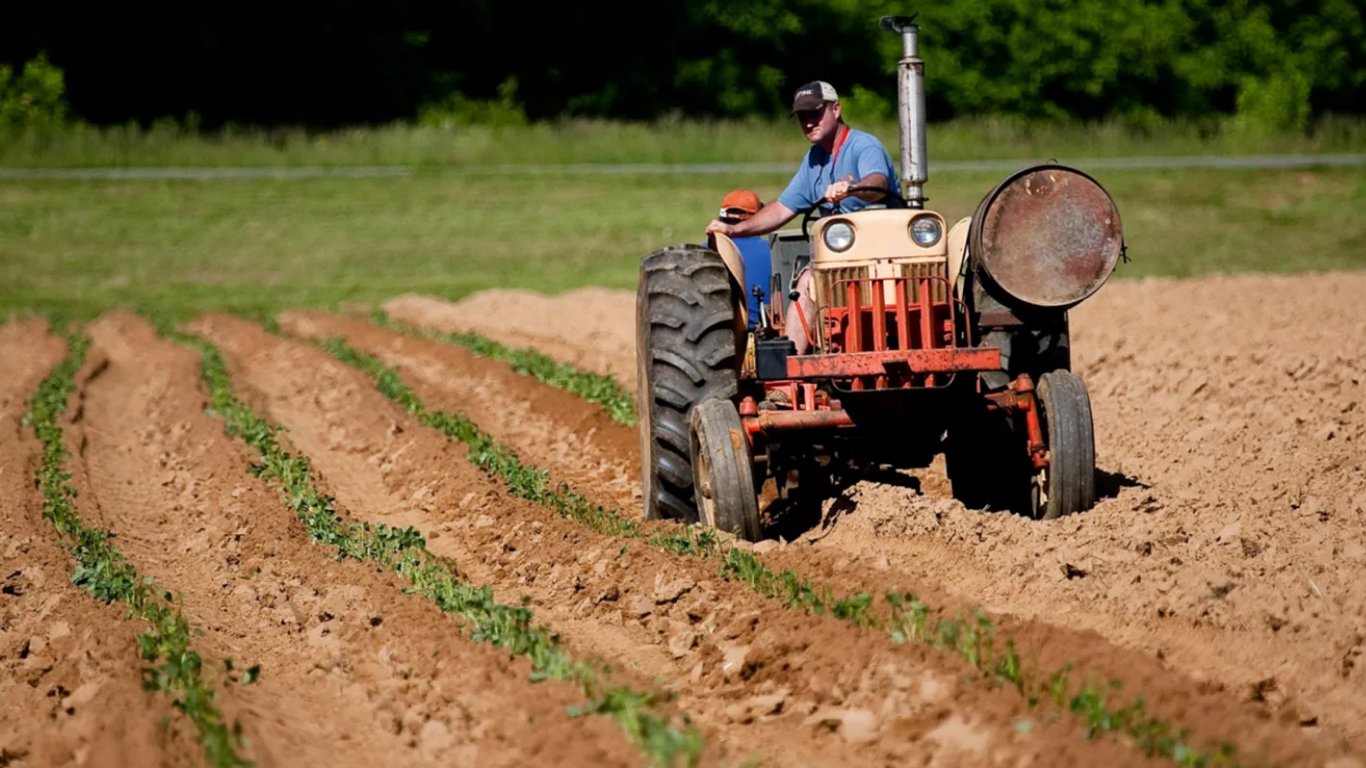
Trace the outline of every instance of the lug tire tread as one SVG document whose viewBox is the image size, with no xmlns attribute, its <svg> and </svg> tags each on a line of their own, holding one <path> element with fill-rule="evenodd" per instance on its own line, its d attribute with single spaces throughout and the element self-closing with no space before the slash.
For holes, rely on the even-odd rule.
<svg viewBox="0 0 1366 768">
<path fill-rule="evenodd" d="M 689 420 L 695 405 L 711 399 L 731 400 L 737 392 L 738 361 L 733 280 L 718 253 L 696 245 L 666 247 L 647 256 L 641 261 L 637 297 L 637 400 L 640 430 L 645 515 L 647 519 L 675 519 L 692 522 L 698 519 L 689 441 Z"/>
</svg>

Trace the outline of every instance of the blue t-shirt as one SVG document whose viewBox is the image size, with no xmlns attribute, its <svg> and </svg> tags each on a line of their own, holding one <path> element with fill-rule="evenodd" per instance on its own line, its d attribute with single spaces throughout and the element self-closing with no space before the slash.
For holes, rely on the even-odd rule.
<svg viewBox="0 0 1366 768">
<path fill-rule="evenodd" d="M 873 173 L 882 173 L 888 178 L 888 190 L 900 194 L 900 186 L 891 157 L 879 141 L 873 135 L 849 127 L 847 135 L 833 157 L 820 144 L 812 146 L 778 201 L 794 212 L 801 212 L 814 207 L 830 184 L 840 180 L 855 182 Z M 850 195 L 839 203 L 838 210 L 847 213 L 860 209 L 869 203 Z"/>
</svg>

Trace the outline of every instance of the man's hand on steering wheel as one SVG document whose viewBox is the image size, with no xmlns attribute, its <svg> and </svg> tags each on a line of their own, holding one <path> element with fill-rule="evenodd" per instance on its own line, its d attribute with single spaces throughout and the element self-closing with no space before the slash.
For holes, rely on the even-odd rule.
<svg viewBox="0 0 1366 768">
<path fill-rule="evenodd" d="M 851 187 L 853 182 L 850 180 L 842 180 L 831 183 L 824 192 L 824 199 L 832 203 L 837 204 L 842 200 L 849 196 Z"/>
<path fill-rule="evenodd" d="M 885 182 L 870 184 L 860 183 L 865 180 L 854 181 L 851 174 L 844 179 L 834 182 L 827 186 L 824 195 L 824 199 L 838 206 L 841 201 L 850 196 L 855 196 L 867 203 L 884 203 L 888 201 L 889 196 L 896 196 L 886 187 Z M 858 193 L 878 193 L 875 198 L 863 197 Z M 880 179 L 881 175 L 875 174 L 867 178 L 874 179 Z"/>
<path fill-rule="evenodd" d="M 857 192 L 879 192 L 882 196 L 880 202 L 887 207 L 905 208 L 907 203 L 897 192 L 882 187 L 854 185 L 847 182 L 836 182 L 827 187 L 827 197 L 817 201 L 813 206 L 801 212 L 802 220 L 801 229 L 804 237 L 809 237 L 809 225 L 815 219 L 839 213 L 839 200 L 829 198 L 830 190 L 834 190 L 837 185 L 845 185 L 843 197 L 848 197 Z"/>
</svg>

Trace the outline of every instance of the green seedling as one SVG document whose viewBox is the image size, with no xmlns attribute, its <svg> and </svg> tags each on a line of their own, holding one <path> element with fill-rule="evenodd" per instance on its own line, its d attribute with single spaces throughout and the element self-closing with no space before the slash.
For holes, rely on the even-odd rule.
<svg viewBox="0 0 1366 768">
<path fill-rule="evenodd" d="M 570 659 L 555 635 L 535 622 L 530 608 L 496 603 L 490 586 L 472 584 L 459 575 L 455 565 L 432 554 L 418 530 L 344 521 L 334 508 L 334 500 L 316 489 L 307 459 L 287 452 L 278 439 L 279 428 L 258 416 L 233 395 L 230 376 L 218 348 L 204 339 L 175 333 L 172 337 L 200 351 L 202 375 L 210 393 L 210 411 L 224 420 L 226 432 L 247 442 L 261 456 L 255 474 L 277 484 L 315 542 L 334 547 L 339 558 L 375 563 L 397 573 L 409 583 L 409 591 L 429 598 L 443 611 L 456 617 L 472 639 L 506 649 L 531 660 L 533 680 L 564 679 L 578 684 L 592 703 L 584 711 L 612 718 L 655 766 L 696 765 L 703 745 L 700 735 L 685 717 L 681 725 L 656 710 L 668 697 L 621 688 L 606 688 L 596 667 Z M 511 475 L 519 488 L 539 499 L 549 493 L 546 473 L 522 468 L 509 453 L 489 443 L 482 454 L 487 464 Z M 377 382 L 386 395 L 426 422 L 428 414 L 392 372 L 379 371 Z M 447 430 L 467 430 L 473 425 L 452 420 L 443 424 Z"/>
<path fill-rule="evenodd" d="M 630 426 L 636 423 L 634 398 L 621 387 L 613 377 L 586 372 L 530 349 L 511 348 L 475 333 L 444 333 L 393 320 L 380 308 L 376 308 L 371 315 L 373 322 L 409 336 L 433 339 L 463 346 L 482 357 L 507 362 L 517 373 L 532 377 L 546 384 L 572 393 L 603 408 L 614 421 Z"/>
<path fill-rule="evenodd" d="M 143 686 L 150 691 L 168 691 L 174 698 L 174 705 L 195 725 L 209 765 L 224 768 L 251 764 L 236 752 L 240 746 L 240 728 L 228 728 L 216 704 L 214 688 L 204 679 L 202 658 L 190 647 L 191 629 L 187 620 L 175 607 L 170 593 L 158 594 L 150 577 L 142 579 L 111 543 L 111 532 L 85 527 L 75 504 L 77 492 L 70 483 L 71 473 L 63 468 L 69 455 L 58 421 L 75 386 L 73 377 L 82 364 L 89 346 L 89 338 L 79 334 L 68 337 L 69 354 L 38 387 L 25 419 L 42 445 L 42 462 L 37 471 L 37 483 L 43 498 L 43 515 L 62 536 L 77 561 L 71 581 L 103 602 L 126 604 L 130 614 L 145 620 L 150 627 L 137 638 L 140 657 L 149 665 L 142 670 Z"/>
</svg>

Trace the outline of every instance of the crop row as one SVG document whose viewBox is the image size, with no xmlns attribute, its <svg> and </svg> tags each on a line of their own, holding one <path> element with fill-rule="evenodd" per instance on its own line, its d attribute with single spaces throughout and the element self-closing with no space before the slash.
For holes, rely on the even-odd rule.
<svg viewBox="0 0 1366 768">
<path fill-rule="evenodd" d="M 1191 743 L 1189 730 L 1150 714 L 1142 696 L 1117 704 L 1120 683 L 1079 676 L 1071 666 L 1047 672 L 1023 661 L 1013 639 L 1004 636 L 980 609 L 950 617 L 907 592 L 889 592 L 877 601 L 871 594 L 840 595 L 828 586 L 810 581 L 789 570 L 773 572 L 750 549 L 738 547 L 727 537 L 699 527 L 686 528 L 646 524 L 591 501 L 565 483 L 553 483 L 547 470 L 524 464 L 513 450 L 496 442 L 465 415 L 428 409 L 396 372 L 372 356 L 355 350 L 338 337 L 317 343 L 337 358 L 369 374 L 382 394 L 427 425 L 468 446 L 469 460 L 489 475 L 504 482 L 513 494 L 540 504 L 599 533 L 641 540 L 656 548 L 679 555 L 694 556 L 718 561 L 722 576 L 809 614 L 829 614 L 857 627 L 884 632 L 895 643 L 919 642 L 966 660 L 988 683 L 1006 685 L 1018 691 L 1028 708 L 1055 717 L 1070 715 L 1081 720 L 1089 737 L 1115 733 L 1147 755 L 1166 758 L 1181 766 L 1240 766 L 1235 746 L 1226 742 L 1204 749 Z M 394 329 L 414 335 L 433 336 L 392 322 Z"/>
<path fill-rule="evenodd" d="M 559 362 L 537 351 L 523 348 L 511 348 L 475 333 L 446 333 L 417 326 L 392 319 L 380 308 L 372 312 L 372 319 L 376 324 L 391 328 L 407 335 L 433 339 L 463 346 L 480 356 L 505 362 L 516 372 L 536 379 L 550 386 L 570 392 L 602 408 L 614 421 L 629 426 L 636 424 L 636 414 L 633 396 L 622 389 L 613 377 L 583 371 L 571 365 Z"/>
<path fill-rule="evenodd" d="M 36 480 L 43 499 L 43 516 L 52 524 L 77 561 L 71 580 L 103 603 L 123 603 L 131 616 L 138 616 L 150 625 L 138 636 L 139 656 L 150 665 L 142 671 L 145 689 L 167 691 L 174 696 L 174 705 L 188 717 L 197 730 L 209 764 L 221 768 L 249 764 L 239 753 L 241 732 L 227 726 L 216 703 L 215 689 L 204 679 L 203 660 L 191 647 L 192 629 L 170 593 L 157 589 L 151 577 L 142 578 L 111 542 L 112 533 L 84 525 L 76 505 L 77 491 L 71 484 L 72 472 L 65 467 L 71 457 L 58 422 L 75 387 L 74 376 L 83 364 L 90 342 L 84 335 L 74 334 L 68 338 L 69 353 L 38 387 L 25 418 L 43 447 Z M 242 681 L 249 682 L 259 674 L 259 666 L 252 666 Z"/>
<path fill-rule="evenodd" d="M 572 715 L 600 715 L 613 719 L 652 762 L 660 765 L 695 764 L 701 755 L 702 738 L 685 717 L 681 723 L 663 711 L 668 695 L 612 684 L 602 669 L 570 658 L 551 631 L 534 623 L 532 612 L 524 606 L 509 606 L 496 602 L 488 585 L 477 586 L 460 577 L 453 564 L 431 553 L 417 530 L 344 521 L 335 508 L 333 499 L 315 488 L 308 459 L 288 453 L 279 440 L 279 427 L 258 416 L 233 395 L 230 376 L 218 349 L 199 337 L 170 333 L 175 339 L 196 349 L 201 357 L 202 374 L 209 393 L 211 412 L 223 419 L 225 431 L 254 448 L 262 461 L 253 469 L 261 478 L 275 482 L 315 542 L 334 548 L 339 557 L 371 562 L 396 573 L 409 582 L 413 591 L 429 598 L 443 611 L 459 618 L 470 636 L 530 659 L 534 679 L 555 678 L 577 683 L 588 698 L 587 704 L 572 711 Z"/>
</svg>

